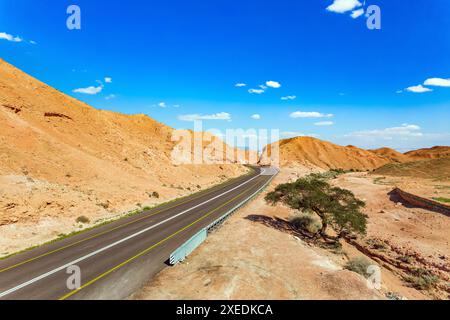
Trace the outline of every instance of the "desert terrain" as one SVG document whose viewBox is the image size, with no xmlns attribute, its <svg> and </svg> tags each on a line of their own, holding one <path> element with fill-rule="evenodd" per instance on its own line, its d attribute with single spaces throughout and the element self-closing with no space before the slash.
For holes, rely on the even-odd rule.
<svg viewBox="0 0 450 320">
<path fill-rule="evenodd" d="M 176 142 L 172 140 L 173 129 L 158 122 L 145 115 L 128 115 L 95 109 L 42 83 L 0 59 L 0 257 L 53 239 L 62 234 L 70 233 L 127 213 L 184 196 L 246 173 L 248 169 L 230 160 L 230 164 L 192 165 L 174 165 L 171 156 Z M 211 136 L 205 136 L 205 150 L 222 141 L 211 141 Z M 209 154 L 214 155 L 213 149 Z"/>
<path fill-rule="evenodd" d="M 315 154 L 307 149 L 299 154 L 297 146 L 306 140 L 306 146 L 312 142 L 314 148 L 328 145 L 310 137 L 289 140 L 297 145 L 293 148 L 281 148 L 283 165 L 279 174 L 265 192 L 226 222 L 223 227 L 211 235 L 206 242 L 181 264 L 165 270 L 131 298 L 136 299 L 396 299 L 448 299 L 450 274 L 449 217 L 442 214 L 408 206 L 398 202 L 389 195 L 395 187 L 429 198 L 449 198 L 450 186 L 448 158 L 433 155 L 434 163 L 422 163 L 431 157 L 425 156 L 417 162 L 408 156 L 389 149 L 367 151 L 377 155 L 370 161 L 358 160 L 353 163 L 363 171 L 340 174 L 330 184 L 349 190 L 366 203 L 364 211 L 368 218 L 367 235 L 356 240 L 344 241 L 340 250 L 330 250 L 313 245 L 296 236 L 288 222 L 294 211 L 282 205 L 272 206 L 266 203 L 264 196 L 279 184 L 293 181 L 312 173 L 325 172 L 331 167 L 337 168 L 344 163 L 338 160 L 336 165 L 329 161 L 334 155 L 323 151 L 311 162 L 299 156 Z M 366 279 L 361 275 L 346 269 L 350 260 L 362 258 L 379 266 L 381 270 L 381 289 L 368 289 Z M 417 287 L 417 278 L 410 275 L 417 270 L 427 270 L 436 281 L 436 285 L 427 289 Z M 373 171 L 373 162 L 401 164 L 393 170 L 391 164 Z M 341 147 L 338 156 L 354 152 L 355 147 Z M 447 153 L 448 147 L 439 149 Z M 410 170 L 411 166 L 423 170 Z M 382 176 L 380 172 L 392 174 Z M 368 167 L 360 167 L 363 162 Z"/>
<path fill-rule="evenodd" d="M 259 215 L 269 218 L 287 219 L 291 211 L 284 207 L 273 207 L 265 203 L 264 193 L 228 220 L 222 227 L 208 238 L 206 242 L 181 264 L 162 272 L 139 292 L 130 298 L 135 299 L 289 299 L 383 299 L 383 295 L 376 291 L 368 289 L 365 279 L 354 273 L 344 270 L 342 266 L 345 262 L 344 256 L 339 256 L 322 249 L 311 247 L 300 239 L 290 234 L 251 220 L 250 216 Z M 280 183 L 310 173 L 309 169 L 297 168 L 283 170 L 274 180 L 269 189 Z"/>
<path fill-rule="evenodd" d="M 341 146 L 306 136 L 279 141 L 281 171 L 266 191 L 231 218 L 182 264 L 166 269 L 131 298 L 142 299 L 449 299 L 449 216 L 408 205 L 389 194 L 396 188 L 445 204 L 450 200 L 450 147 L 443 146 L 417 150 L 403 154 L 388 148 L 366 150 L 352 146 Z M 174 162 L 172 156 L 178 145 L 173 139 L 173 129 L 145 115 L 128 115 L 95 109 L 46 85 L 0 59 L 0 258 L 71 233 L 196 192 L 249 172 L 240 159 L 249 158 L 249 152 L 226 147 L 221 140 L 206 134 L 199 135 L 204 143 L 201 151 L 207 150 L 209 164 L 181 164 Z M 368 218 L 367 235 L 344 240 L 341 248 L 332 249 L 318 246 L 302 238 L 288 222 L 295 211 L 283 205 L 270 206 L 263 197 L 279 184 L 296 180 L 314 173 L 322 173 L 337 169 L 338 174 L 330 180 L 330 184 L 349 190 L 366 203 L 364 213 Z M 346 268 L 349 262 L 361 256 L 382 268 L 382 288 L 370 290 L 365 277 Z M 259 164 L 268 165 L 273 161 L 272 146 L 267 146 L 268 152 L 261 157 Z M 193 157 L 198 150 L 190 149 L 184 156 Z M 427 278 L 427 289 L 422 282 L 424 273 Z M 216 163 L 225 156 L 225 164 Z"/>
</svg>

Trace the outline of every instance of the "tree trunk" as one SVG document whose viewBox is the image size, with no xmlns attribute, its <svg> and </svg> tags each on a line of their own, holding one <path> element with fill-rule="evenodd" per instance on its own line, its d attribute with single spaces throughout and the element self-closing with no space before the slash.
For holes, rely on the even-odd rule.
<svg viewBox="0 0 450 320">
<path fill-rule="evenodd" d="M 312 210 L 320 217 L 322 223 L 322 227 L 319 233 L 320 236 L 325 239 L 327 237 L 326 235 L 326 231 L 328 227 L 328 224 L 326 216 L 324 213 L 317 209 L 314 209 L 316 210 Z"/>
</svg>

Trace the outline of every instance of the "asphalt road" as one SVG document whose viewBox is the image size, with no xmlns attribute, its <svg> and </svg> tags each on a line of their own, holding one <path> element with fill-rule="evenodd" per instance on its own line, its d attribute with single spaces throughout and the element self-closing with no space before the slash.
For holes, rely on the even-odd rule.
<svg viewBox="0 0 450 320">
<path fill-rule="evenodd" d="M 164 268 L 168 267 L 168 258 L 173 251 L 203 228 L 210 224 L 229 210 L 254 194 L 277 172 L 271 168 L 257 168 L 255 173 L 230 181 L 224 184 L 180 200 L 164 205 L 134 216 L 119 220 L 72 237 L 19 254 L 0 262 L 0 299 L 9 300 L 122 299 L 126 298 Z M 81 272 L 81 287 L 77 289 L 72 287 L 74 266 Z"/>
</svg>

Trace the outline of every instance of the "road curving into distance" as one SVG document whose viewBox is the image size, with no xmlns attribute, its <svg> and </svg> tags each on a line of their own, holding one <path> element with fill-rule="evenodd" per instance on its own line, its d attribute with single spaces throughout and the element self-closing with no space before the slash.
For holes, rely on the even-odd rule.
<svg viewBox="0 0 450 320">
<path fill-rule="evenodd" d="M 245 200 L 251 197 L 263 187 L 277 172 L 275 168 L 255 168 L 255 172 L 202 192 L 158 207 L 134 216 L 122 219 L 63 240 L 28 251 L 0 261 L 0 299 L 7 300 L 123 299 L 129 296 L 160 271 L 165 268 L 170 254 L 199 231 Z M 74 266 L 80 273 L 80 287 L 73 289 L 73 274 Z"/>
</svg>

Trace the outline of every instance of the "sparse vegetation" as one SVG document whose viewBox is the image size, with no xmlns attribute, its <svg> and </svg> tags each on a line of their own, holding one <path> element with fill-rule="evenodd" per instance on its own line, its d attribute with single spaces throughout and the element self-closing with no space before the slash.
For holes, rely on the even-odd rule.
<svg viewBox="0 0 450 320">
<path fill-rule="evenodd" d="M 374 184 L 381 185 L 386 185 L 386 177 L 378 177 L 374 179 L 373 182 Z"/>
<path fill-rule="evenodd" d="M 90 220 L 88 217 L 84 216 L 79 216 L 76 220 L 77 223 L 87 224 L 91 221 Z"/>
<path fill-rule="evenodd" d="M 413 270 L 412 274 L 405 277 L 404 280 L 408 283 L 414 288 L 420 290 L 429 290 L 433 288 L 438 282 L 439 281 L 438 277 L 434 275 L 429 271 L 425 269 L 421 268 L 420 268 Z"/>
<path fill-rule="evenodd" d="M 395 292 L 389 292 L 385 294 L 387 299 L 396 301 L 403 300 L 403 297 L 399 294 Z"/>
<path fill-rule="evenodd" d="M 373 238 L 366 240 L 366 242 L 369 246 L 371 249 L 384 251 L 385 250 L 388 248 L 386 244 L 386 243 L 379 239 Z"/>
<path fill-rule="evenodd" d="M 320 173 L 315 173 L 311 174 L 306 177 L 308 179 L 314 179 L 323 180 L 327 181 L 335 179 L 339 176 L 348 172 L 350 172 L 342 169 L 333 169 L 331 170 L 326 172 Z"/>
<path fill-rule="evenodd" d="M 437 189 L 440 190 L 450 190 L 450 186 L 438 185 L 434 187 Z"/>
<path fill-rule="evenodd" d="M 403 163 L 398 163 L 388 164 L 382 167 L 375 170 L 372 174 L 383 176 L 400 177 L 411 177 L 418 178 L 431 179 L 437 181 L 448 181 L 450 178 L 450 158 L 442 158 L 438 159 L 431 159 L 411 162 Z"/>
<path fill-rule="evenodd" d="M 414 262 L 414 258 L 411 256 L 406 255 L 404 256 L 399 256 L 397 259 L 402 262 L 406 264 L 410 264 Z"/>
<path fill-rule="evenodd" d="M 365 277 L 366 278 L 367 278 L 371 275 L 368 273 L 368 268 L 373 264 L 371 261 L 364 257 L 359 257 L 349 260 L 345 266 L 345 269 L 355 272 Z"/>
<path fill-rule="evenodd" d="M 311 212 L 317 215 L 321 220 L 321 229 L 315 234 L 326 240 L 338 241 L 344 236 L 351 233 L 366 234 L 367 216 L 360 211 L 365 206 L 364 202 L 356 198 L 351 191 L 332 186 L 325 181 L 314 176 L 308 176 L 308 177 L 300 179 L 293 183 L 282 184 L 276 187 L 276 190 L 266 195 L 266 201 L 274 205 L 279 202 L 281 202 L 296 210 L 304 212 Z M 327 233 L 328 226 L 332 226 L 339 235 L 336 237 L 330 237 Z"/>
<path fill-rule="evenodd" d="M 156 192 L 156 191 L 152 193 L 152 197 L 159 199 L 160 196 L 158 192 Z"/>
<path fill-rule="evenodd" d="M 438 198 L 433 198 L 433 200 L 444 203 L 450 203 L 450 199 L 449 198 L 441 197 L 436 197 Z"/>
</svg>

